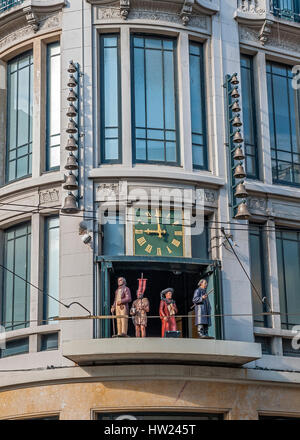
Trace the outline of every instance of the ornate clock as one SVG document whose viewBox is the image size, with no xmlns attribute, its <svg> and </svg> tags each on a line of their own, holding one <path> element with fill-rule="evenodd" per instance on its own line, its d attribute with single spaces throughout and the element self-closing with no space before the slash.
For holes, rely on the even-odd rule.
<svg viewBox="0 0 300 440">
<path fill-rule="evenodd" d="M 184 232 L 182 214 L 182 210 L 166 210 L 156 209 L 153 211 L 146 209 L 138 208 L 135 213 L 134 236 L 134 255 L 179 257 L 184 256 Z"/>
</svg>

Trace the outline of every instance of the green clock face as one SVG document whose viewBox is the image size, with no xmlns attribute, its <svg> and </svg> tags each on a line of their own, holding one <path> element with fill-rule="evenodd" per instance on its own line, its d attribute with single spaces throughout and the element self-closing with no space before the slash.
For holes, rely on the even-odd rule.
<svg viewBox="0 0 300 440">
<path fill-rule="evenodd" d="M 183 247 L 184 233 L 182 215 L 182 210 L 166 210 L 156 209 L 152 212 L 147 209 L 138 208 L 135 213 L 136 219 L 134 227 L 134 251 L 136 255 L 179 257 L 184 256 L 184 245 Z"/>
</svg>

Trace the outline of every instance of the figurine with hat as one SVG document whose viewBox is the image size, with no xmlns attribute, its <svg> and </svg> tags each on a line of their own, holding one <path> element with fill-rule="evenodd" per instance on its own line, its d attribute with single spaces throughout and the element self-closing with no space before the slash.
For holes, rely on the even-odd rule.
<svg viewBox="0 0 300 440">
<path fill-rule="evenodd" d="M 161 301 L 160 302 L 159 313 L 162 325 L 162 337 L 165 337 L 165 333 L 168 331 L 177 331 L 175 315 L 179 312 L 178 311 L 175 301 L 173 300 L 174 288 L 167 288 L 160 292 Z"/>
</svg>

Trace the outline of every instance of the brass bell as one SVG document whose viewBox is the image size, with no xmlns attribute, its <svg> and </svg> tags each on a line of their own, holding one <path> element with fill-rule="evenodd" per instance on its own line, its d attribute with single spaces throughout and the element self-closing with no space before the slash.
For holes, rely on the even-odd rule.
<svg viewBox="0 0 300 440">
<path fill-rule="evenodd" d="M 234 157 L 233 155 L 234 160 L 244 160 L 245 158 L 243 151 L 241 147 L 237 147 L 234 152 Z"/>
<path fill-rule="evenodd" d="M 74 76 L 71 74 L 68 81 L 67 86 L 71 88 L 76 87 L 77 83 L 77 82 Z"/>
<path fill-rule="evenodd" d="M 79 148 L 78 147 L 76 143 L 76 141 L 73 135 L 70 135 L 67 142 L 67 146 L 64 148 L 68 151 L 75 151 Z"/>
<path fill-rule="evenodd" d="M 240 112 L 241 110 L 240 105 L 239 107 L 238 101 L 235 101 L 232 106 L 232 112 L 237 113 L 235 112 Z"/>
<path fill-rule="evenodd" d="M 74 61 L 70 61 L 68 69 L 69 74 L 70 73 L 75 73 L 77 71 L 76 67 L 73 62 Z"/>
<path fill-rule="evenodd" d="M 232 122 L 232 126 L 237 127 L 241 127 L 243 125 L 241 121 L 239 116 L 240 116 L 239 114 L 235 116 Z"/>
<path fill-rule="evenodd" d="M 238 91 L 237 87 L 234 87 L 231 93 L 232 98 L 236 99 L 240 97 L 240 95 Z"/>
<path fill-rule="evenodd" d="M 237 185 L 236 190 L 234 196 L 237 198 L 244 198 L 248 197 L 248 193 L 247 192 L 243 181 Z"/>
<path fill-rule="evenodd" d="M 67 159 L 67 162 L 65 166 L 65 169 L 70 170 L 76 170 L 78 169 L 78 165 L 76 157 L 71 153 L 70 153 Z"/>
<path fill-rule="evenodd" d="M 239 179 L 241 178 L 245 178 L 246 176 L 244 169 L 241 163 L 240 164 L 236 166 L 234 173 L 234 177 Z"/>
<path fill-rule="evenodd" d="M 231 84 L 236 85 L 240 84 L 239 83 L 239 82 L 238 78 L 236 74 L 234 74 L 231 79 Z"/>
<path fill-rule="evenodd" d="M 74 92 L 72 88 L 71 87 L 69 94 L 67 98 L 67 101 L 71 102 L 75 102 L 77 100 L 77 96 Z"/>
<path fill-rule="evenodd" d="M 69 192 L 67 197 L 65 199 L 63 209 L 62 207 L 61 212 L 67 214 L 71 214 L 79 212 L 79 209 L 77 205 L 77 200 L 75 196 L 70 192 Z"/>
<path fill-rule="evenodd" d="M 74 120 L 71 118 L 68 123 L 68 126 L 66 130 L 67 133 L 77 133 L 77 126 Z"/>
<path fill-rule="evenodd" d="M 233 142 L 236 143 L 242 143 L 243 141 L 243 139 L 239 130 L 235 132 L 233 138 Z"/>
<path fill-rule="evenodd" d="M 74 107 L 72 103 L 71 103 L 69 107 L 68 108 L 66 115 L 69 117 L 76 117 L 77 113 L 77 111 L 75 107 Z"/>
<path fill-rule="evenodd" d="M 235 216 L 235 219 L 242 220 L 248 220 L 251 216 L 248 210 L 247 205 L 245 201 L 243 201 L 238 207 L 237 212 Z"/>
<path fill-rule="evenodd" d="M 63 186 L 64 189 L 71 191 L 76 190 L 79 188 L 77 182 L 76 176 L 70 171 L 69 175 L 67 177 L 65 182 Z"/>
</svg>

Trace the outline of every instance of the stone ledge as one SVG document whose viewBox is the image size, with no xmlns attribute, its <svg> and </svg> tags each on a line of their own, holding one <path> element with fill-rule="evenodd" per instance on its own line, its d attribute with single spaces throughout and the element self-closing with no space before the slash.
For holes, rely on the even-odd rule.
<svg viewBox="0 0 300 440">
<path fill-rule="evenodd" d="M 102 364 L 113 363 L 122 363 L 147 361 L 163 363 L 182 362 L 187 364 L 191 363 L 226 364 L 240 366 L 255 360 L 260 359 L 262 355 L 260 344 L 255 343 L 235 341 L 188 339 L 181 338 L 177 339 L 148 338 L 144 339 L 128 338 L 99 339 L 72 341 L 65 341 L 62 348 L 63 356 L 80 365 L 88 365 L 92 363 Z"/>
</svg>

